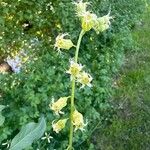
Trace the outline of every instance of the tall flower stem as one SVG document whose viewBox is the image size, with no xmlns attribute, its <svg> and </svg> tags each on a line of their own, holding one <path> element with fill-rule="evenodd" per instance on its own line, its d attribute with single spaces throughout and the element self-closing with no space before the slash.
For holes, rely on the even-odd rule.
<svg viewBox="0 0 150 150">
<path fill-rule="evenodd" d="M 72 83 L 71 96 L 71 103 L 70 118 L 70 128 L 69 143 L 68 150 L 73 150 L 72 143 L 73 145 L 73 123 L 72 122 L 73 118 L 74 104 L 75 90 L 75 77 L 73 77 L 72 81 L 71 85 Z M 77 63 L 78 62 L 78 58 L 79 50 L 82 38 L 85 33 L 85 31 L 83 30 L 81 30 L 77 44 L 76 48 L 75 57 L 75 62 Z"/>
</svg>

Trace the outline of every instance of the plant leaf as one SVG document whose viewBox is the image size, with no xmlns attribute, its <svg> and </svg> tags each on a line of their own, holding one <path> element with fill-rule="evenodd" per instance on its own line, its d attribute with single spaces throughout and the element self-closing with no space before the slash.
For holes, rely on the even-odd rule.
<svg viewBox="0 0 150 150">
<path fill-rule="evenodd" d="M 3 114 L 1 114 L 2 110 L 6 107 L 4 105 L 0 105 L 0 126 L 2 126 L 5 120 L 5 117 L 1 115 Z"/>
<path fill-rule="evenodd" d="M 14 138 L 11 143 L 10 149 L 8 150 L 21 150 L 29 146 L 33 143 L 33 141 L 38 139 L 42 136 L 46 129 L 46 123 L 44 117 L 40 118 L 40 119 L 38 123 L 36 123 L 32 122 L 27 124 L 28 125 L 23 126 L 21 130 Z"/>
<path fill-rule="evenodd" d="M 0 112 L 7 106 L 1 105 L 0 106 Z"/>
</svg>

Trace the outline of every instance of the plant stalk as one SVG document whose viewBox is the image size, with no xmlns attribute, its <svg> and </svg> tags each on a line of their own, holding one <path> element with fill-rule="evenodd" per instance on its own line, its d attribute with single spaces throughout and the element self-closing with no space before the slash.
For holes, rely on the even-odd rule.
<svg viewBox="0 0 150 150">
<path fill-rule="evenodd" d="M 69 143 L 68 150 L 73 150 L 73 145 L 72 147 L 73 141 L 73 130 L 74 130 L 72 121 L 73 119 L 73 112 L 75 107 L 74 104 L 75 90 L 75 77 L 72 78 L 72 82 L 71 85 L 72 83 L 71 96 L 71 103 L 70 118 L 70 128 Z M 77 63 L 78 62 L 78 58 L 79 50 L 82 38 L 85 33 L 85 31 L 81 30 L 77 44 L 76 48 L 75 57 L 75 62 Z"/>
</svg>

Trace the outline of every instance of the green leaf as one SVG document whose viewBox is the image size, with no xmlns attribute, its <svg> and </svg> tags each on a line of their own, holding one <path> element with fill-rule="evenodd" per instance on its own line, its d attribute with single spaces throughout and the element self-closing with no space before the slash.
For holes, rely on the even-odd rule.
<svg viewBox="0 0 150 150">
<path fill-rule="evenodd" d="M 0 112 L 7 106 L 1 105 L 0 106 Z"/>
<path fill-rule="evenodd" d="M 5 120 L 5 118 L 6 117 L 2 116 L 1 111 L 6 107 L 4 105 L 0 105 L 0 126 L 2 126 Z"/>
<path fill-rule="evenodd" d="M 28 125 L 23 126 L 20 132 L 16 135 L 12 141 L 11 145 L 9 150 L 21 150 L 29 146 L 33 143 L 33 141 L 38 139 L 42 136 L 46 129 L 46 123 L 44 117 L 42 117 L 41 119 L 40 117 L 39 123 L 35 123 L 33 122 L 26 124 Z"/>
</svg>

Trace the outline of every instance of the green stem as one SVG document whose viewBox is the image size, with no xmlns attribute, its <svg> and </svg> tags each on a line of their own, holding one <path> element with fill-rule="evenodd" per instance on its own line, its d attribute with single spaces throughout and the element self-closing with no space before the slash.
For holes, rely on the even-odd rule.
<svg viewBox="0 0 150 150">
<path fill-rule="evenodd" d="M 73 77 L 72 82 L 71 97 L 71 103 L 70 118 L 70 128 L 69 143 L 68 150 L 72 150 L 73 149 L 72 145 L 73 143 L 73 123 L 72 122 L 73 118 L 74 104 L 75 90 L 75 77 Z M 75 61 L 77 64 L 78 58 L 79 50 L 82 38 L 85 33 L 82 29 L 82 31 L 80 33 L 76 48 L 75 57 Z"/>
<path fill-rule="evenodd" d="M 75 55 L 75 61 L 77 64 L 78 58 L 79 50 L 82 38 L 85 33 L 85 31 L 83 30 L 81 30 L 77 44 Z"/>
</svg>

